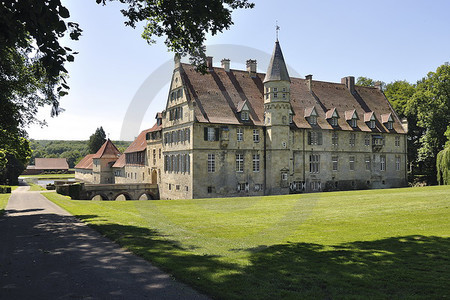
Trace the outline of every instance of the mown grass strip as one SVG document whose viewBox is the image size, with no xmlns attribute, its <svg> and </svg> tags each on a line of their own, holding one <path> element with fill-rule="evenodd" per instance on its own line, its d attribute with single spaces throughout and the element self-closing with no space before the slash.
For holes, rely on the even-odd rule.
<svg viewBox="0 0 450 300">
<path fill-rule="evenodd" d="M 230 299 L 263 299 L 286 298 L 298 299 L 339 298 L 438 298 L 450 297 L 446 287 L 450 281 L 449 263 L 450 259 L 450 186 L 396 189 L 262 197 L 155 201 L 77 201 L 52 193 L 45 193 L 46 197 L 75 215 L 106 236 L 171 273 L 177 278 L 215 297 Z"/>
</svg>

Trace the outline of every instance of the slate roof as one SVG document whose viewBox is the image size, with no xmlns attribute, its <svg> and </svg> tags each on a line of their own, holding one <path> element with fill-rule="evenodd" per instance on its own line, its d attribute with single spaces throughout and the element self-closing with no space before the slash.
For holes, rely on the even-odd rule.
<svg viewBox="0 0 450 300">
<path fill-rule="evenodd" d="M 119 157 L 121 153 L 120 152 L 110 139 L 107 139 L 107 140 L 101 147 L 94 155 L 92 158 L 117 158 Z"/>
<path fill-rule="evenodd" d="M 75 167 L 75 169 L 93 169 L 93 156 L 96 154 L 87 154 Z"/>
<path fill-rule="evenodd" d="M 326 111 L 335 108 L 339 116 L 337 129 L 352 131 L 383 132 L 390 132 L 380 121 L 382 115 L 391 113 L 394 120 L 392 132 L 405 133 L 400 121 L 385 96 L 379 88 L 356 86 L 353 95 L 344 84 L 311 80 L 311 92 L 308 86 L 308 80 L 304 79 L 291 77 L 290 101 L 293 113 L 293 124 L 299 128 L 312 128 L 305 117 L 305 108 L 309 109 L 314 106 L 318 115 L 317 120 L 318 124 L 313 128 L 334 129 L 326 119 Z M 238 107 L 247 99 L 250 110 L 250 124 L 262 126 L 264 115 L 264 82 L 265 74 L 259 73 L 253 78 L 245 71 L 231 69 L 228 73 L 222 68 L 214 67 L 207 73 L 203 75 L 195 71 L 195 67 L 191 65 L 182 63 L 180 70 L 188 101 L 193 106 L 195 118 L 199 122 L 221 124 L 244 124 L 239 118 Z M 355 110 L 359 118 L 356 128 L 352 128 L 345 119 L 346 112 Z M 373 111 L 377 120 L 375 129 L 370 129 L 363 119 L 364 114 Z"/>
<path fill-rule="evenodd" d="M 277 40 L 275 44 L 275 46 L 267 72 L 263 82 L 276 81 L 289 81 L 290 83 L 290 79 L 280 46 L 278 40 Z"/>
<path fill-rule="evenodd" d="M 35 158 L 35 162 L 34 169 L 49 170 L 67 170 L 69 167 L 66 159 L 64 158 Z"/>
</svg>

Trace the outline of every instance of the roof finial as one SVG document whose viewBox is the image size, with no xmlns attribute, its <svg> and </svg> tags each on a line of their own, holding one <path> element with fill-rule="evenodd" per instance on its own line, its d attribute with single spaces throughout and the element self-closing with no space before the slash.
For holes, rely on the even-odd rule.
<svg viewBox="0 0 450 300">
<path fill-rule="evenodd" d="M 279 25 L 278 27 L 278 22 L 276 19 L 276 40 L 278 43 L 278 33 L 280 29 Z"/>
</svg>

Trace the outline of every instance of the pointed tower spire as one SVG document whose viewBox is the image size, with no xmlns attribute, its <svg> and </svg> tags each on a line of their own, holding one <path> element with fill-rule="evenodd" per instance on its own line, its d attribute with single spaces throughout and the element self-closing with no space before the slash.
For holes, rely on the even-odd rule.
<svg viewBox="0 0 450 300">
<path fill-rule="evenodd" d="M 290 82 L 290 78 L 287 69 L 279 43 L 278 39 L 275 44 L 275 46 L 271 59 L 265 78 L 263 82 L 266 83 L 266 82 L 275 81 L 286 81 Z"/>
</svg>

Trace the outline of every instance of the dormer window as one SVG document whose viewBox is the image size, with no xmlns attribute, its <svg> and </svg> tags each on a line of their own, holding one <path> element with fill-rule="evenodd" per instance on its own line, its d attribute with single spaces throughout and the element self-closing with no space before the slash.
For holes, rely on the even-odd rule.
<svg viewBox="0 0 450 300">
<path fill-rule="evenodd" d="M 357 126 L 357 121 L 359 118 L 356 112 L 356 110 L 348 110 L 350 111 L 345 111 L 345 118 L 346 120 L 352 128 L 356 128 Z"/>
<path fill-rule="evenodd" d="M 250 109 L 247 100 L 244 101 L 239 103 L 237 107 L 237 111 L 240 115 L 241 122 L 242 121 L 248 121 L 249 119 L 249 113 Z"/>
<path fill-rule="evenodd" d="M 310 125 L 317 125 L 317 119 L 318 115 L 316 111 L 315 107 L 305 108 L 305 117 L 308 121 Z"/>
<path fill-rule="evenodd" d="M 335 108 L 328 110 L 326 113 L 326 119 L 330 121 L 331 126 L 336 127 L 338 126 L 338 122 L 339 116 L 337 112 L 336 108 Z"/>
<path fill-rule="evenodd" d="M 376 127 L 376 120 L 375 116 L 373 112 L 369 112 L 364 114 L 364 121 L 370 129 L 375 129 Z"/>
<path fill-rule="evenodd" d="M 385 114 L 381 115 L 382 122 L 386 127 L 388 130 L 392 130 L 393 129 L 393 125 L 394 119 L 393 121 L 392 115 L 390 112 L 389 114 Z"/>
</svg>

